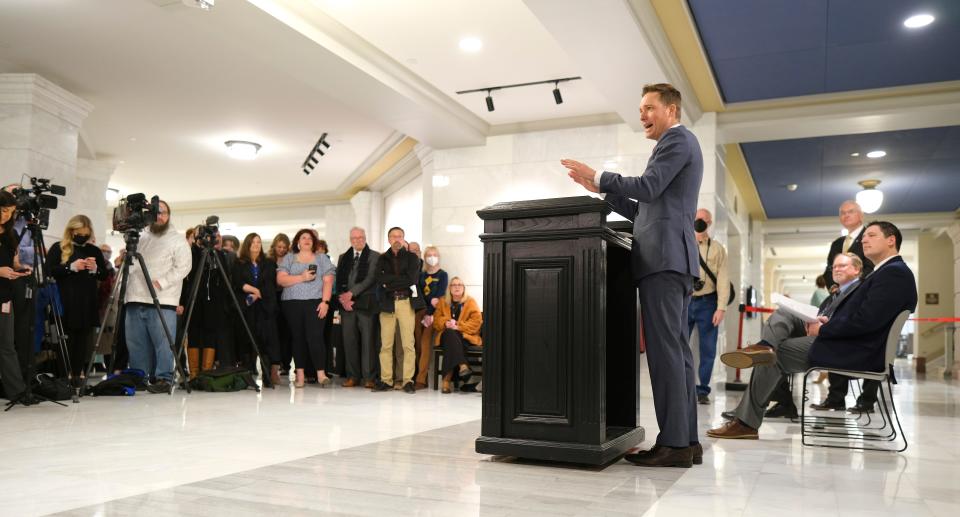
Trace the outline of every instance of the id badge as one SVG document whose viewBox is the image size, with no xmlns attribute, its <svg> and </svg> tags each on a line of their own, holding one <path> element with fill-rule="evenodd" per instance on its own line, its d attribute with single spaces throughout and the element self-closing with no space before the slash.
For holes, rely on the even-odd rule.
<svg viewBox="0 0 960 517">
<path fill-rule="evenodd" d="M 8 301 L 0 305 L 0 313 L 5 314 L 10 314 L 12 311 L 12 301 Z"/>
</svg>

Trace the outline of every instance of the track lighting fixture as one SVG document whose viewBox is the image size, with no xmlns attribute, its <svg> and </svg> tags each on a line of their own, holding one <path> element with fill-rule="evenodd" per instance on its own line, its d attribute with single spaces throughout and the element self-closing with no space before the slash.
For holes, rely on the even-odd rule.
<svg viewBox="0 0 960 517">
<path fill-rule="evenodd" d="M 320 157 L 325 155 L 325 149 L 329 149 L 330 144 L 326 142 L 327 133 L 324 132 L 313 147 L 302 165 L 302 170 L 305 175 L 309 175 L 313 170 L 319 161 Z"/>
<path fill-rule="evenodd" d="M 545 84 L 553 84 L 554 88 L 552 91 L 554 100 L 556 104 L 563 104 L 563 98 L 559 89 L 559 83 L 568 81 L 581 80 L 580 76 L 575 77 L 571 77 L 524 83 L 505 85 L 458 91 L 455 93 L 462 94 L 486 92 L 485 102 L 486 101 L 487 112 L 493 112 L 495 108 L 493 100 L 491 95 L 493 91 L 506 89 Z"/>
</svg>

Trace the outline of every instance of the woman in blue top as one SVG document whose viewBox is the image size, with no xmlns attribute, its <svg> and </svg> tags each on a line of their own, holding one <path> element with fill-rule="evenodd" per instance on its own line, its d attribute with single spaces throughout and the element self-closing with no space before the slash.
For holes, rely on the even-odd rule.
<svg viewBox="0 0 960 517">
<path fill-rule="evenodd" d="M 277 284 L 283 288 L 281 306 L 290 330 L 293 357 L 296 367 L 295 387 L 300 388 L 304 387 L 304 365 L 310 362 L 317 368 L 317 381 L 322 388 L 331 382 L 325 373 L 326 353 L 323 333 L 324 321 L 329 311 L 335 267 L 326 255 L 317 253 L 320 241 L 312 229 L 301 229 L 295 235 L 290 252 L 278 263 Z"/>
</svg>

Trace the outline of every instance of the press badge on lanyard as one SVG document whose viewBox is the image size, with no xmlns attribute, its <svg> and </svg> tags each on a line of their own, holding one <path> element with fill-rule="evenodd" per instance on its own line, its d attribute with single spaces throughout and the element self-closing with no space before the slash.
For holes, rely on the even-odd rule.
<svg viewBox="0 0 960 517">
<path fill-rule="evenodd" d="M 12 310 L 12 301 L 10 301 L 3 303 L 0 307 L 0 313 L 5 314 L 10 314 Z"/>
</svg>

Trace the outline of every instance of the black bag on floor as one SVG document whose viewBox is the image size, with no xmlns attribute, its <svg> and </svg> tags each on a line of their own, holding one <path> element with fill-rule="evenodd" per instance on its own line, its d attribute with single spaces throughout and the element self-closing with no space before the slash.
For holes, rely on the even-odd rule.
<svg viewBox="0 0 960 517">
<path fill-rule="evenodd" d="M 113 375 L 93 386 L 88 388 L 88 394 L 95 396 L 131 396 L 135 395 L 138 383 L 142 383 L 142 378 L 133 373 L 122 373 Z"/>
<path fill-rule="evenodd" d="M 60 401 L 71 400 L 73 395 L 73 390 L 65 379 L 56 378 L 50 374 L 42 373 L 36 375 L 33 390 L 34 393 L 52 401 Z"/>
<path fill-rule="evenodd" d="M 239 367 L 225 367 L 217 369 L 201 371 L 195 379 L 191 381 L 191 388 L 199 391 L 216 392 L 228 392 L 245 390 L 249 387 L 255 387 L 256 384 L 249 370 Z"/>
</svg>

